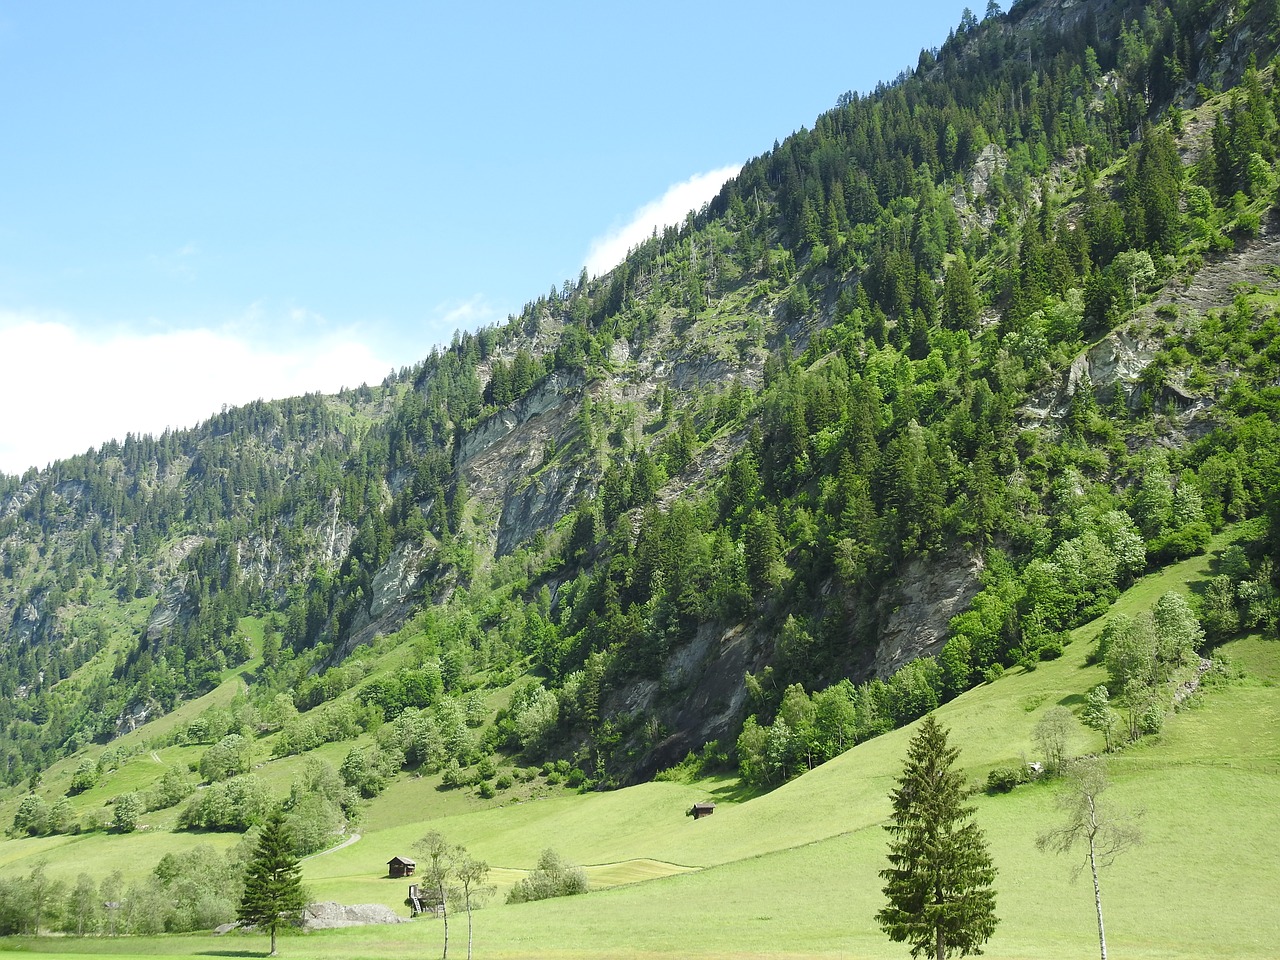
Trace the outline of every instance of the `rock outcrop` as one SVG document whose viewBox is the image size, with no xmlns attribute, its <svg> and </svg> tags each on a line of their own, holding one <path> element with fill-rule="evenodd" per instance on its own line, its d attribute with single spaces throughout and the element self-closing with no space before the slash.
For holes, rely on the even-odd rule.
<svg viewBox="0 0 1280 960">
<path fill-rule="evenodd" d="M 377 924 L 395 924 L 408 922 L 407 918 L 399 916 L 391 909 L 381 904 L 367 904 L 347 905 L 334 902 L 320 902 L 307 905 L 303 913 L 302 924 L 303 930 L 318 930 Z"/>
<path fill-rule="evenodd" d="M 554 374 L 523 399 L 479 424 L 459 442 L 455 460 L 471 496 L 485 504 L 498 519 L 495 532 L 498 555 L 508 553 L 539 530 L 548 529 L 576 502 L 583 489 L 584 474 L 579 466 L 562 462 L 553 453 L 574 440 L 573 418 L 579 407 L 583 386 L 578 377 Z"/>
<path fill-rule="evenodd" d="M 983 567 L 982 556 L 954 552 L 930 561 L 915 559 L 910 562 L 882 600 L 891 603 L 893 607 L 881 632 L 874 662 L 874 674 L 884 680 L 906 663 L 923 656 L 936 656 L 944 643 L 951 618 L 966 610 L 982 586 L 979 579 Z"/>
</svg>

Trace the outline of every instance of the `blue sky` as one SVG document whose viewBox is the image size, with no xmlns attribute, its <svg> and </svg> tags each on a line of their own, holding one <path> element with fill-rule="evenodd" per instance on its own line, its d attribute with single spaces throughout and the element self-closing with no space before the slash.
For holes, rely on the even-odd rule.
<svg viewBox="0 0 1280 960">
<path fill-rule="evenodd" d="M 702 203 L 739 164 L 812 120 L 846 90 L 866 91 L 915 63 L 920 47 L 939 45 L 962 16 L 963 2 L 904 0 L 894 4 L 725 2 L 444 4 L 440 3 L 120 2 L 0 3 L 0 264 L 0 471 L 16 474 L 115 437 L 193 424 L 225 404 L 358 384 L 419 360 L 456 330 L 496 322 L 588 265 L 601 273 L 633 237 Z"/>
</svg>

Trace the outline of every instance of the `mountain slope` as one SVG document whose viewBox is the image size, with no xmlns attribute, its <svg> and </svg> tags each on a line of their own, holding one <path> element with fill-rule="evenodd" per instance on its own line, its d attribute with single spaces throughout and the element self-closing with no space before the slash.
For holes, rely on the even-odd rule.
<svg viewBox="0 0 1280 960">
<path fill-rule="evenodd" d="M 458 711 L 469 693 L 492 691 L 489 726 L 421 758 L 427 769 L 560 758 L 598 786 L 642 779 L 712 740 L 729 753 L 748 713 L 771 731 L 795 683 L 804 695 L 856 680 L 860 715 L 846 739 L 787 749 L 756 774 L 776 783 L 831 752 L 904 722 L 997 670 L 1054 656 L 1065 634 L 1147 567 L 1198 550 L 1215 525 L 1260 513 L 1275 499 L 1275 275 L 1252 268 L 1257 289 L 1237 290 L 1220 279 L 1271 248 L 1277 135 L 1274 72 L 1246 66 L 1275 52 L 1274 10 L 1203 3 L 1041 2 L 962 25 L 912 72 L 866 96 L 854 95 L 747 166 L 709 207 L 640 246 L 609 276 L 563 283 L 501 327 L 459 334 L 452 345 L 374 388 L 230 410 L 195 430 L 115 444 L 0 486 L 0 611 L 8 624 L 0 655 L 5 782 L 33 787 L 48 764 L 204 692 L 262 646 L 243 727 L 271 751 L 282 738 L 281 694 L 305 717 L 350 714 L 344 737 L 415 709 Z M 1258 539 L 1241 582 L 1266 583 L 1275 532 Z"/>
</svg>

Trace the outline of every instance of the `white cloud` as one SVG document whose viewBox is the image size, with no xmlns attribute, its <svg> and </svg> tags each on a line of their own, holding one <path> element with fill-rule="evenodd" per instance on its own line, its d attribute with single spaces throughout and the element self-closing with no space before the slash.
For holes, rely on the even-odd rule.
<svg viewBox="0 0 1280 960">
<path fill-rule="evenodd" d="M 319 333 L 313 328 L 295 342 L 263 345 L 237 327 L 149 332 L 121 331 L 102 334 L 82 330 L 65 319 L 0 312 L 0 411 L 0 471 L 13 474 L 85 451 L 113 438 L 122 440 L 127 432 L 158 434 L 168 427 L 191 427 L 224 406 L 315 391 L 333 392 L 342 387 L 380 381 L 394 365 L 389 358 L 375 354 L 356 328 Z"/>
<path fill-rule="evenodd" d="M 620 263 L 629 251 L 650 237 L 655 228 L 660 231 L 667 226 L 680 223 L 690 211 L 695 211 L 714 198 L 724 183 L 740 171 L 742 165 L 732 165 L 696 175 L 685 181 L 672 186 L 659 199 L 649 202 L 635 212 L 630 221 L 593 241 L 586 259 L 587 271 L 593 276 L 599 276 Z"/>
</svg>

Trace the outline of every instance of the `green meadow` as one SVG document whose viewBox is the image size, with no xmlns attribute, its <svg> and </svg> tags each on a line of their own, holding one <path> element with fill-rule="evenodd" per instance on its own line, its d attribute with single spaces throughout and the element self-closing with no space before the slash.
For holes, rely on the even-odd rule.
<svg viewBox="0 0 1280 960">
<path fill-rule="evenodd" d="M 492 864 L 493 897 L 474 916 L 476 958 L 826 957 L 906 957 L 909 951 L 883 937 L 872 918 L 882 902 L 878 872 L 884 864 L 887 796 L 914 728 L 905 728 L 870 741 L 770 793 L 751 795 L 729 776 L 688 784 L 655 782 L 607 793 L 534 792 L 531 798 L 486 804 L 456 791 L 440 791 L 437 778 L 403 778 L 371 804 L 356 843 L 306 860 L 303 872 L 314 899 L 387 904 L 405 913 L 406 881 L 385 878 L 387 859 L 413 853 L 413 843 L 428 830 L 437 830 Z M 1164 731 L 1113 756 L 1108 802 L 1141 814 L 1144 843 L 1124 854 L 1102 876 L 1110 953 L 1116 957 L 1276 957 L 1280 943 L 1280 643 L 1247 636 L 1221 648 L 1241 676 L 1203 689 L 1168 720 Z M 984 952 L 992 958 L 1070 958 L 1096 956 L 1097 942 L 1089 877 L 1071 880 L 1075 859 L 1037 852 L 1035 835 L 1058 822 L 1055 785 L 1038 783 L 973 801 L 997 863 L 998 929 Z M 978 687 L 938 710 L 970 780 L 979 785 L 991 768 L 1036 759 L 1031 732 L 1044 711 L 1061 703 L 1078 710 L 1083 694 L 1105 676 L 1086 659 L 1101 622 L 1082 627 L 1061 658 Z M 58 875 L 99 874 L 127 864 L 144 871 L 165 853 L 201 842 L 232 844 L 236 837 L 175 833 L 159 825 L 134 835 L 11 840 L 0 844 L 0 872 L 23 872 L 42 857 Z M 57 956 L 170 957 L 265 955 L 266 937 L 235 934 L 122 939 L 11 938 L 0 949 Z M 437 955 L 441 922 L 422 918 L 411 923 L 290 936 L 281 941 L 282 956 L 350 960 Z M 593 890 L 583 897 L 507 906 L 504 895 L 548 846 L 586 868 Z M 1201 556 L 1146 578 L 1121 597 L 1113 611 L 1143 611 L 1166 589 L 1196 590 L 1212 560 Z M 465 956 L 466 917 L 451 921 L 451 955 Z M 718 801 L 715 815 L 696 822 L 685 812 L 703 798 Z M 1081 726 L 1073 753 L 1097 751 L 1101 741 Z M 155 763 L 144 753 L 129 763 Z"/>
</svg>

